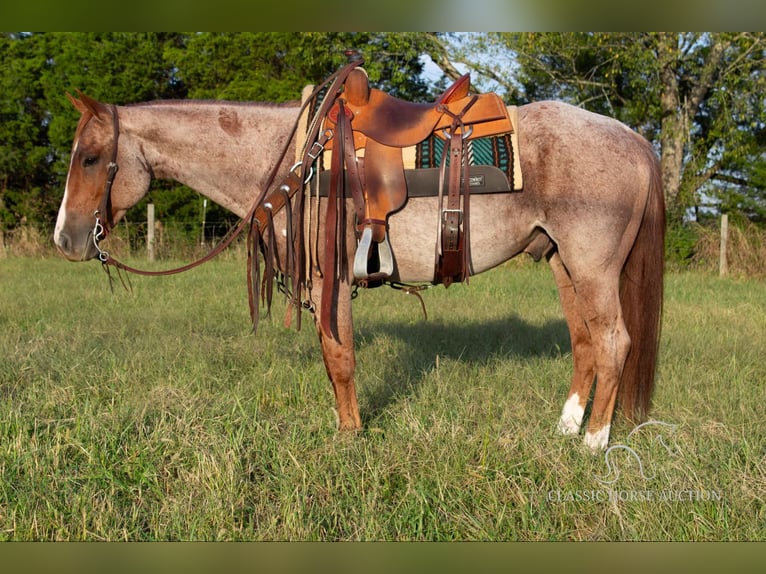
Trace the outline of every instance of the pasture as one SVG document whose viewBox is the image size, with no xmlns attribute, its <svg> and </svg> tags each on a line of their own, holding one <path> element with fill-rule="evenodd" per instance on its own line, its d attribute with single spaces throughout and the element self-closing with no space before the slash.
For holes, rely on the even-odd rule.
<svg viewBox="0 0 766 574">
<path fill-rule="evenodd" d="M 571 349 L 550 270 L 543 264 L 515 260 L 448 290 L 437 286 L 423 293 L 430 319 L 424 321 L 416 298 L 387 288 L 361 292 L 353 304 L 357 331 L 357 380 L 364 431 L 336 434 L 333 396 L 312 324 L 306 315 L 302 332 L 282 327 L 283 305 L 279 301 L 254 338 L 249 331 L 244 260 L 235 252 L 190 272 L 165 278 L 131 278 L 131 293 L 116 283 L 113 295 L 97 263 L 73 264 L 56 258 L 6 257 L 0 266 L 0 540 L 494 540 L 762 540 L 766 538 L 766 283 L 691 272 L 668 272 L 658 377 L 651 419 L 662 422 L 636 431 L 618 416 L 610 444 L 627 446 L 592 457 L 578 437 L 560 437 L 554 430 L 570 383 Z"/>
</svg>

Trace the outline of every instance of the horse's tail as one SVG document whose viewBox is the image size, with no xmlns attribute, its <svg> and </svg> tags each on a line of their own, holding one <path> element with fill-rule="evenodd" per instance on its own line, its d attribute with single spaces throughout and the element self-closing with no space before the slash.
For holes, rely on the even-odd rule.
<svg viewBox="0 0 766 574">
<path fill-rule="evenodd" d="M 664 196 L 659 162 L 653 152 L 649 150 L 651 173 L 647 203 L 637 236 L 624 268 L 621 280 L 620 293 L 624 321 L 631 340 L 631 346 L 624 368 L 618 392 L 618 400 L 622 413 L 632 422 L 642 422 L 649 411 L 654 384 L 659 346 L 663 297 L 665 214 Z"/>
</svg>

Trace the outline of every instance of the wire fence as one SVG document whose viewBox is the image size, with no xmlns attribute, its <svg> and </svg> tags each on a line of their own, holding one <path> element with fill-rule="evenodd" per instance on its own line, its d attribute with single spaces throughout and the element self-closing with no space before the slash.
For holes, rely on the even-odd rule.
<svg viewBox="0 0 766 574">
<path fill-rule="evenodd" d="M 684 257 L 673 256 L 674 249 L 666 247 L 668 260 L 672 267 L 691 268 L 719 273 L 722 255 L 722 247 L 726 249 L 727 274 L 745 277 L 766 278 L 766 228 L 750 223 L 737 222 L 728 226 L 727 241 L 721 242 L 722 232 L 720 227 L 694 224 L 687 226 L 687 245 L 684 249 Z M 207 252 L 223 239 L 236 225 L 236 221 L 206 221 L 202 224 L 199 219 L 192 221 L 169 221 L 155 220 L 153 254 L 155 260 L 172 259 L 186 259 L 198 257 Z M 53 241 L 53 228 L 42 230 L 30 225 L 25 225 L 4 233 L 0 230 L 0 255 L 42 256 L 55 255 L 56 251 Z M 149 257 L 148 240 L 148 221 L 123 221 L 116 226 L 102 246 L 119 257 Z M 246 252 L 245 238 L 236 238 L 228 251 L 238 255 Z"/>
<path fill-rule="evenodd" d="M 203 228 L 199 221 L 163 221 L 155 220 L 154 225 L 154 259 L 185 259 L 197 256 L 208 251 L 218 243 L 236 226 L 236 222 L 224 221 L 206 221 Z M 53 239 L 53 225 L 41 229 L 31 225 L 25 225 L 6 232 L 0 231 L 0 257 L 7 255 L 30 256 L 51 256 L 57 254 Z M 119 222 L 102 244 L 103 248 L 121 257 L 148 257 L 149 226 L 147 221 L 123 221 Z M 244 242 L 239 238 L 233 242 L 230 250 L 239 251 L 240 242 L 244 250 Z"/>
<path fill-rule="evenodd" d="M 173 259 L 190 257 L 208 251 L 218 243 L 236 226 L 236 222 L 222 221 L 206 221 L 204 225 L 197 221 L 167 221 L 155 220 L 154 225 L 152 257 L 156 259 Z M 149 244 L 150 235 L 148 222 L 123 222 L 118 224 L 107 239 L 109 248 L 117 250 L 122 254 L 134 256 L 149 255 L 150 251 Z"/>
<path fill-rule="evenodd" d="M 720 228 L 699 226 L 695 227 L 696 236 L 694 253 L 692 257 L 692 264 L 696 267 L 704 269 L 712 272 L 717 271 L 723 275 L 727 274 L 737 276 L 759 278 L 766 278 L 766 228 L 751 223 L 737 224 L 728 223 L 728 232 Z M 722 258 L 726 263 L 725 271 L 721 269 Z M 722 235 L 726 235 L 726 240 L 722 241 Z"/>
</svg>

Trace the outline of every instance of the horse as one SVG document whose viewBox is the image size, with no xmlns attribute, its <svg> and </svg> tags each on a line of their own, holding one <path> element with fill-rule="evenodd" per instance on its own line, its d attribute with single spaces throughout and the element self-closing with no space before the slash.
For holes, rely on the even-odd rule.
<svg viewBox="0 0 766 574">
<path fill-rule="evenodd" d="M 518 137 L 523 190 L 510 193 L 479 195 L 471 197 L 470 274 L 482 273 L 524 253 L 550 264 L 570 336 L 573 364 L 570 388 L 555 428 L 563 435 L 584 435 L 584 444 L 595 453 L 606 449 L 617 405 L 630 422 L 644 421 L 651 405 L 658 351 L 663 294 L 665 206 L 657 154 L 647 140 L 617 120 L 558 101 L 541 101 L 518 106 Z M 261 197 L 274 182 L 266 176 L 283 159 L 280 150 L 297 151 L 292 132 L 301 110 L 299 102 L 284 103 L 205 101 L 158 101 L 119 105 L 106 104 L 79 93 L 78 97 L 67 95 L 81 115 L 74 136 L 68 173 L 53 239 L 62 256 L 76 262 L 101 257 L 93 212 L 108 210 L 102 216 L 115 223 L 146 194 L 153 177 L 182 182 L 240 217 L 247 216 L 255 197 Z M 309 281 L 303 308 L 312 312 L 328 377 L 332 383 L 339 431 L 362 429 L 357 400 L 351 300 L 355 279 L 349 271 L 338 283 L 333 317 L 338 328 L 330 332 L 320 328 L 317 312 L 324 296 L 322 281 Z M 438 215 L 437 197 L 409 197 L 403 208 L 389 217 L 388 234 L 395 264 L 391 280 L 408 284 L 433 282 Z M 352 205 L 348 202 L 345 252 L 350 270 L 356 244 Z M 274 214 L 273 235 L 284 252 L 287 220 L 283 210 Z M 276 170 L 276 182 L 292 173 L 287 163 Z M 317 217 L 319 242 L 325 235 L 323 217 Z M 328 200 L 320 199 L 317 213 L 324 213 Z M 103 205 L 107 186 L 111 194 L 107 207 Z M 108 168 L 114 162 L 120 166 L 116 174 Z M 586 406 L 591 406 L 585 427 Z"/>
</svg>

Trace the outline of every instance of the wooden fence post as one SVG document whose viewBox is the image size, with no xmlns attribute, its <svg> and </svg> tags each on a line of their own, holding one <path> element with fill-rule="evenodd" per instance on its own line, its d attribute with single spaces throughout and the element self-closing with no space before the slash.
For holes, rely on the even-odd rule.
<svg viewBox="0 0 766 574">
<path fill-rule="evenodd" d="M 723 213 L 721 217 L 721 233 L 720 244 L 719 267 L 719 276 L 725 276 L 728 274 L 728 261 L 727 257 L 728 239 L 728 214 Z"/>
<path fill-rule="evenodd" d="M 204 247 L 205 243 L 205 229 L 206 219 L 207 199 L 203 199 L 202 217 L 201 226 L 201 236 L 200 245 Z"/>
<path fill-rule="evenodd" d="M 155 257 L 155 211 L 153 202 L 147 205 L 147 255 L 149 261 L 154 261 Z"/>
</svg>

